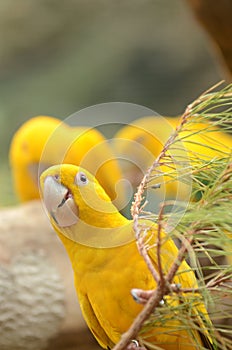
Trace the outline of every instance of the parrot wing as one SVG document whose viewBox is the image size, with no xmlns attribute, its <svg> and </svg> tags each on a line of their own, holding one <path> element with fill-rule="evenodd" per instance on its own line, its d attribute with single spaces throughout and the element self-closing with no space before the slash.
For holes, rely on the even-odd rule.
<svg viewBox="0 0 232 350">
<path fill-rule="evenodd" d="M 81 294 L 79 294 L 78 298 L 80 303 L 83 315 L 89 328 L 97 340 L 101 347 L 105 349 L 113 347 L 114 345 L 107 335 L 106 333 L 99 322 L 98 318 L 97 318 L 94 310 L 90 300 L 87 295 Z"/>
</svg>

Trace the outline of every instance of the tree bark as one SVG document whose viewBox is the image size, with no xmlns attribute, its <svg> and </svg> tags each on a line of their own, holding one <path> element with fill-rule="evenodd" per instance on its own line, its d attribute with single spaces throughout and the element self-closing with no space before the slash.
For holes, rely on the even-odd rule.
<svg viewBox="0 0 232 350">
<path fill-rule="evenodd" d="M 87 328 L 81 314 L 73 282 L 73 275 L 71 265 L 63 246 L 53 230 L 39 201 L 34 201 L 14 207 L 0 209 L 0 350 L 36 350 L 45 349 L 50 350 L 61 349 L 70 350 L 75 348 L 82 349 L 100 349 Z"/>
</svg>

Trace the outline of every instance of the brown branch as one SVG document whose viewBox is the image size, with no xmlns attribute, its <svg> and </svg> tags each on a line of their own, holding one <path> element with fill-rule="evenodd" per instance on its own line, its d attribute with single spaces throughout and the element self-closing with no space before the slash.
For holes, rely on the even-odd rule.
<svg viewBox="0 0 232 350">
<path fill-rule="evenodd" d="M 158 269 L 160 280 L 163 285 L 164 282 L 164 273 L 162 268 L 161 251 L 161 240 L 162 222 L 163 216 L 164 204 L 161 204 L 161 208 L 159 214 L 158 220 L 157 233 L 157 259 Z"/>
<path fill-rule="evenodd" d="M 147 265 L 147 266 L 151 273 L 153 277 L 157 284 L 158 284 L 160 280 L 160 276 L 154 267 L 154 266 L 147 252 L 147 249 L 145 245 L 144 244 L 144 240 L 143 238 L 139 238 L 137 241 L 137 243 L 138 249 L 141 255 L 145 261 Z"/>
<path fill-rule="evenodd" d="M 188 247 L 192 244 L 193 238 L 192 232 L 190 238 L 186 239 L 183 239 L 182 242 L 181 246 L 178 252 L 178 254 L 169 271 L 166 277 L 166 280 L 170 283 L 171 283 L 180 265 L 183 261 L 188 250 Z"/>
<path fill-rule="evenodd" d="M 231 276 L 227 276 L 222 274 L 220 274 L 213 279 L 209 281 L 206 285 L 207 289 L 214 288 L 214 287 L 219 286 L 225 282 L 231 281 Z"/>
</svg>

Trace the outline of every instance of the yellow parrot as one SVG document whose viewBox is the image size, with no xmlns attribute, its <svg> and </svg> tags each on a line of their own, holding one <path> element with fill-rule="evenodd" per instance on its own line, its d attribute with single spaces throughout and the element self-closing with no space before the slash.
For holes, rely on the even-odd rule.
<svg viewBox="0 0 232 350">
<path fill-rule="evenodd" d="M 181 132 L 180 137 L 167 153 L 170 157 L 170 167 L 166 166 L 162 166 L 158 171 L 170 173 L 170 176 L 165 176 L 165 179 L 160 178 L 156 181 L 161 183 L 161 187 L 156 189 L 156 194 L 162 197 L 164 192 L 167 198 L 177 198 L 180 200 L 188 200 L 191 193 L 191 179 L 187 180 L 189 183 L 180 179 L 183 172 L 183 160 L 186 167 L 191 166 L 192 161 L 202 160 L 209 161 L 215 158 L 220 158 L 225 157 L 231 154 L 232 146 L 232 137 L 228 134 L 224 133 L 217 128 L 207 123 L 191 123 L 185 130 Z M 175 130 L 180 121 L 180 117 L 173 117 L 151 116 L 138 119 L 123 127 L 114 135 L 113 142 L 115 152 L 118 158 L 125 159 L 124 166 L 124 174 L 128 179 L 134 188 L 141 182 L 142 174 L 154 161 L 160 153 L 169 137 Z M 175 180 L 179 177 L 180 181 Z"/>
<path fill-rule="evenodd" d="M 144 307 L 140 304 L 135 302 L 131 295 L 131 289 L 136 288 L 148 291 L 156 288 L 156 284 L 143 259 L 138 251 L 133 229 L 133 222 L 121 215 L 95 177 L 86 170 L 80 167 L 68 164 L 63 164 L 49 168 L 42 173 L 40 181 L 43 200 L 50 220 L 54 228 L 66 249 L 73 267 L 76 291 L 83 314 L 88 326 L 102 348 L 110 349 L 119 341 L 121 336 L 130 326 L 133 320 Z M 166 295 L 165 300 L 174 311 L 165 316 L 165 323 L 159 322 L 154 329 L 142 335 L 157 346 L 167 350 L 196 350 L 203 346 L 203 337 L 207 343 L 206 348 L 211 348 L 212 341 L 208 334 L 206 327 L 211 324 L 200 294 L 194 293 Z M 164 274 L 168 271 L 177 255 L 178 251 L 173 241 L 162 232 L 161 258 Z M 193 272 L 184 260 L 180 266 L 177 275 L 173 278 L 173 283 L 180 284 L 182 288 L 197 288 L 197 282 Z M 151 246 L 156 244 L 157 238 L 157 226 L 151 221 L 145 220 L 140 222 L 149 228 L 148 233 Z M 147 250 L 156 270 L 157 264 L 156 247 Z M 192 329 L 193 323 L 197 323 L 201 332 Z M 175 306 L 184 305 L 181 311 L 175 310 Z M 154 318 L 158 318 L 158 314 L 154 313 Z M 195 299 L 191 299 L 194 295 Z"/>
<path fill-rule="evenodd" d="M 71 127 L 55 118 L 46 116 L 37 116 L 24 123 L 17 131 L 13 137 L 10 148 L 10 161 L 12 170 L 15 189 L 18 196 L 21 201 L 26 201 L 39 198 L 38 178 L 40 173 L 47 168 L 55 164 L 66 163 L 81 165 L 85 167 L 95 175 L 115 204 L 121 208 L 125 205 L 124 200 L 124 194 L 120 186 L 119 182 L 122 176 L 119 166 L 107 141 L 101 133 L 96 129 L 85 127 Z M 111 176 L 107 176 L 110 172 Z M 116 188 L 117 182 L 119 186 Z"/>
</svg>

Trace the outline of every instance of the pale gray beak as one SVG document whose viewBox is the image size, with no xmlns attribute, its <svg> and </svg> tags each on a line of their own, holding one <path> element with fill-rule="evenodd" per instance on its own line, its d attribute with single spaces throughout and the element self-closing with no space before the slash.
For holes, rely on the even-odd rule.
<svg viewBox="0 0 232 350">
<path fill-rule="evenodd" d="M 49 214 L 53 219 L 58 226 L 62 227 L 66 227 L 71 226 L 77 223 L 78 219 L 78 208 L 74 201 L 73 197 L 71 193 L 68 188 L 59 183 L 59 181 L 53 176 L 47 176 L 44 181 L 43 196 L 44 202 L 47 210 Z"/>
</svg>

